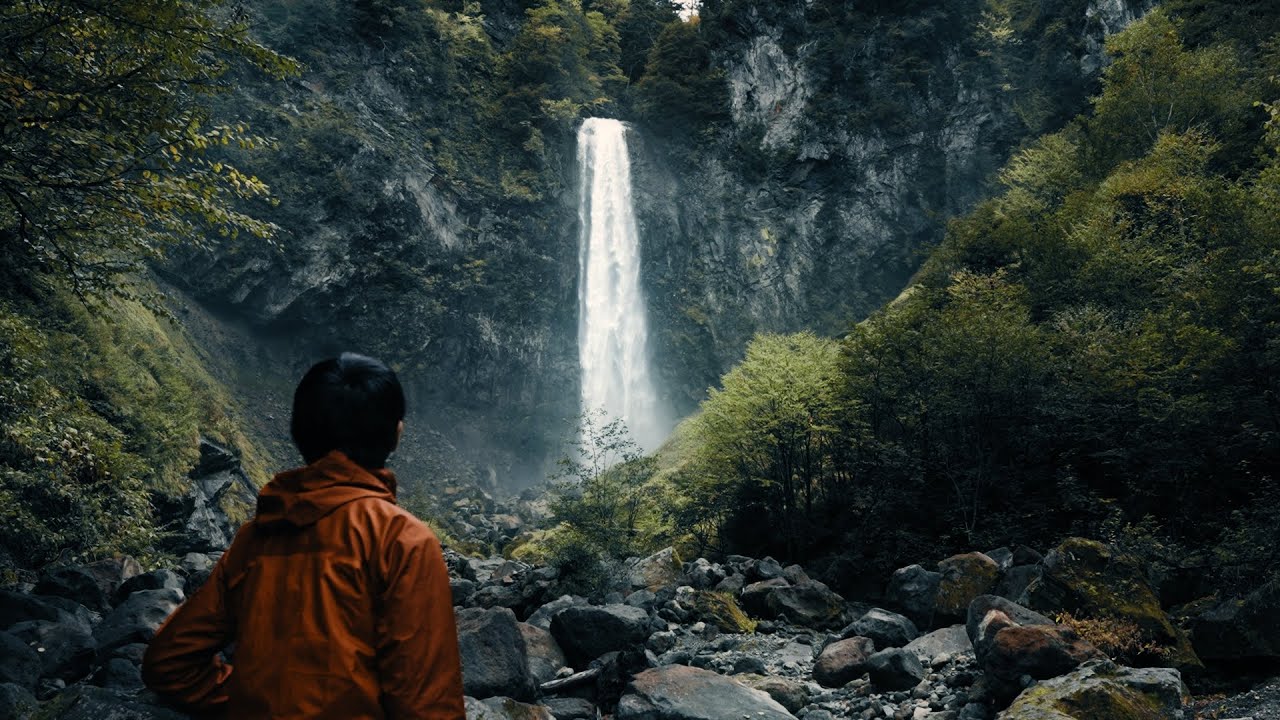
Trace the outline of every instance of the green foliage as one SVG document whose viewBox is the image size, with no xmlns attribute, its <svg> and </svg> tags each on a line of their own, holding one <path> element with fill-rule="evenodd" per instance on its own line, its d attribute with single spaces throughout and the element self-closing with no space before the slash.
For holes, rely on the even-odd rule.
<svg viewBox="0 0 1280 720">
<path fill-rule="evenodd" d="M 805 520 L 812 517 L 815 503 L 838 500 L 842 477 L 833 471 L 832 454 L 837 434 L 839 359 L 837 344 L 806 333 L 791 336 L 759 335 L 748 348 L 744 361 L 724 377 L 722 390 L 713 389 L 688 431 L 697 453 L 693 466 L 672 480 L 689 500 L 678 509 L 680 525 L 711 536 L 764 539 L 758 530 L 763 521 L 779 529 L 785 550 L 792 555 L 811 539 L 812 529 Z"/>
<path fill-rule="evenodd" d="M 643 456 L 620 419 L 607 419 L 602 409 L 583 414 L 578 425 L 578 433 L 570 444 L 572 454 L 560 459 L 560 468 L 553 480 L 550 508 L 554 521 L 570 528 L 578 543 L 610 557 L 623 558 L 635 554 L 647 554 L 655 542 L 645 531 L 650 507 L 646 502 L 645 483 L 655 474 L 655 458 Z"/>
<path fill-rule="evenodd" d="M 14 300 L 0 303 L 0 566 L 37 567 L 58 559 L 84 561 L 119 553 L 148 557 L 159 535 L 152 516 L 151 494 L 175 494 L 185 490 L 185 475 L 198 458 L 198 437 L 203 433 L 246 450 L 245 465 L 259 482 L 264 480 L 258 456 L 236 428 L 231 400 L 207 374 L 180 332 L 161 323 L 151 311 L 131 301 L 104 301 L 110 320 L 89 312 L 66 293 L 55 293 L 39 306 Z"/>
<path fill-rule="evenodd" d="M 755 632 L 758 622 L 752 619 L 743 611 L 732 593 L 700 590 L 694 594 L 694 609 L 699 616 L 715 625 L 722 632 L 747 634 Z"/>
<path fill-rule="evenodd" d="M 798 366 L 791 349 L 781 344 L 767 361 L 756 346 L 690 422 L 682 461 L 658 477 L 691 499 L 672 508 L 675 533 L 718 535 L 731 551 L 759 551 L 758 537 L 791 538 L 770 549 L 786 554 L 851 553 L 883 569 L 972 547 L 1022 542 L 1043 547 L 1068 534 L 1140 536 L 1143 555 L 1166 563 L 1177 547 L 1212 545 L 1213 564 L 1237 579 L 1276 568 L 1274 480 L 1280 470 L 1280 357 L 1275 340 L 1280 319 L 1280 132 L 1268 52 L 1243 51 L 1204 36 L 1188 47 L 1172 14 L 1158 9 L 1107 43 L 1114 57 L 1090 112 L 1030 144 L 1000 172 L 1001 193 L 954 222 L 907 292 L 845 336 L 833 371 L 824 362 Z M 781 458 L 789 434 L 778 427 L 810 427 L 822 465 L 817 475 Z M 1025 3 L 987 3 L 990 41 L 1027 31 Z M 821 489 L 812 508 L 787 498 L 789 487 Z M 1122 628 L 1098 626 L 1123 646 Z M 752 534 L 725 532 L 736 524 L 752 527 Z"/>
<path fill-rule="evenodd" d="M 648 54 L 644 72 L 637 86 L 637 109 L 648 121 L 648 126 L 656 131 L 671 134 L 697 130 L 708 124 L 722 121 L 728 118 L 728 88 L 724 72 L 712 60 L 711 47 L 699 22 L 676 22 L 667 24 L 661 31 Z"/>
<path fill-rule="evenodd" d="M 83 298 L 132 294 L 140 287 L 129 278 L 147 261 L 178 240 L 200 242 L 209 230 L 228 236 L 246 232 L 266 239 L 275 228 L 234 208 L 236 200 L 266 197 L 265 183 L 211 156 L 210 150 L 226 146 L 256 148 L 270 143 L 238 123 L 213 124 L 201 98 L 223 90 L 232 64 L 248 64 L 278 77 L 295 70 L 293 63 L 249 38 L 243 16 L 220 0 L 65 3 L 34 1 L 6 4 L 0 11 L 0 42 L 6 49 L 0 64 L 0 244 L 12 282 L 29 282 L 28 271 L 61 281 Z"/>
</svg>

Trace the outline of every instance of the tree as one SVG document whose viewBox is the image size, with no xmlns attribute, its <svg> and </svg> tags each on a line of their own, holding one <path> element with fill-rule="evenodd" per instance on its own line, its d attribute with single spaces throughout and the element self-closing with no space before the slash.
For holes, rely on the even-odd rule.
<svg viewBox="0 0 1280 720">
<path fill-rule="evenodd" d="M 705 124 L 727 119 L 729 106 L 728 85 L 723 70 L 717 67 L 712 60 L 711 47 L 703 33 L 701 23 L 692 21 L 666 24 L 649 52 L 643 76 L 638 84 L 638 110 L 649 118 L 651 127 L 660 131 L 671 133 L 700 129 Z"/>
<path fill-rule="evenodd" d="M 609 419 L 602 408 L 584 413 L 579 419 L 577 436 L 569 443 L 574 452 L 561 458 L 559 470 L 553 478 L 551 508 L 554 519 L 570 528 L 592 548 L 612 557 L 621 558 L 635 552 L 642 552 L 641 522 L 647 506 L 643 485 L 655 474 L 655 459 L 642 455 L 621 419 Z"/>
<path fill-rule="evenodd" d="M 83 299 L 136 293 L 138 286 L 129 278 L 176 241 L 202 242 L 210 230 L 229 237 L 243 231 L 266 239 L 275 228 L 235 208 L 237 200 L 266 197 L 268 189 L 262 181 L 215 157 L 216 147 L 256 148 L 269 143 L 238 123 L 211 125 L 204 98 L 227 89 L 233 67 L 246 64 L 278 78 L 297 69 L 294 63 L 250 39 L 244 14 L 223 0 L 23 0 L 0 7 L 0 164 L 0 252 L 4 253 L 10 283 L 30 283 L 30 273 L 66 284 Z"/>
<path fill-rule="evenodd" d="M 758 537 L 761 522 L 767 522 L 783 537 L 783 551 L 794 557 L 806 542 L 806 521 L 829 488 L 832 475 L 831 455 L 836 433 L 839 356 L 837 343 L 808 333 L 793 335 L 759 335 L 749 345 L 745 360 L 723 377 L 723 389 L 711 391 L 693 425 L 699 456 L 697 471 L 686 475 L 687 493 L 705 499 L 705 513 L 723 512 L 725 502 L 731 508 L 725 519 L 747 518 Z"/>
</svg>

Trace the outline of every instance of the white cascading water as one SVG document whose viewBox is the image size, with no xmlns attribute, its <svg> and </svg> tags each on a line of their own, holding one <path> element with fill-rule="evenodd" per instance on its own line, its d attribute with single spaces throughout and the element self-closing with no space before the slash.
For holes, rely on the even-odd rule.
<svg viewBox="0 0 1280 720">
<path fill-rule="evenodd" d="M 583 411 L 589 413 L 604 410 L 606 422 L 622 418 L 633 438 L 644 451 L 654 451 L 666 436 L 648 361 L 646 312 L 640 284 L 640 259 L 638 234 L 632 206 L 630 167 L 624 124 L 614 119 L 588 118 L 580 127 L 577 140 L 581 182 L 580 201 L 579 349 Z"/>
</svg>

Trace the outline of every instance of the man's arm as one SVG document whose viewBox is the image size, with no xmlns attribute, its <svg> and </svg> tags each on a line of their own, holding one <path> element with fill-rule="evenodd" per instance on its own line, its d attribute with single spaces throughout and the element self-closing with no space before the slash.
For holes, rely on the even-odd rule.
<svg viewBox="0 0 1280 720">
<path fill-rule="evenodd" d="M 163 697 L 191 709 L 209 709 L 228 701 L 224 686 L 232 671 L 232 666 L 224 662 L 219 654 L 234 638 L 234 623 L 228 612 L 226 595 L 228 552 L 217 563 L 207 581 L 165 621 L 149 644 L 143 659 L 142 676 L 147 687 Z"/>
<path fill-rule="evenodd" d="M 377 660 L 383 707 L 389 719 L 465 720 L 460 656 L 447 571 L 438 540 L 425 525 L 408 515 L 399 513 L 393 517 L 380 554 L 379 569 L 383 584 L 377 621 Z"/>
</svg>

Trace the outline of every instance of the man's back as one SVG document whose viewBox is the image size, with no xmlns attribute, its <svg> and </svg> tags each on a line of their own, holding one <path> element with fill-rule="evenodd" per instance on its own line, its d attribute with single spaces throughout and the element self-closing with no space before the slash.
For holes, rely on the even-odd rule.
<svg viewBox="0 0 1280 720">
<path fill-rule="evenodd" d="M 226 715 L 237 718 L 463 718 L 461 676 L 447 574 L 437 540 L 428 528 L 394 503 L 395 477 L 387 470 L 369 472 L 335 451 L 306 467 L 278 475 L 260 494 L 257 517 L 242 529 L 206 584 L 161 628 L 148 651 L 144 671 L 148 686 L 185 704 L 203 706 L 225 703 Z M 234 641 L 233 673 L 219 668 L 212 653 Z"/>
</svg>

